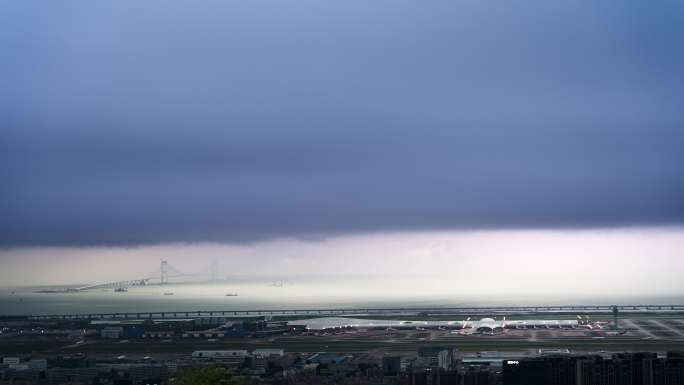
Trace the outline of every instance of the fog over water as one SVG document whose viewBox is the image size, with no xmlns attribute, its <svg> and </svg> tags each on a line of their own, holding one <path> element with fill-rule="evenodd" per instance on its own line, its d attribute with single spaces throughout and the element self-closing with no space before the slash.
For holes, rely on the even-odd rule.
<svg viewBox="0 0 684 385">
<path fill-rule="evenodd" d="M 248 244 L 176 244 L 118 248 L 19 248 L 0 251 L 0 256 L 5 262 L 0 275 L 4 286 L 49 285 L 79 285 L 149 277 L 158 283 L 160 259 L 165 258 L 174 269 L 193 276 L 171 277 L 177 283 L 209 279 L 212 266 L 217 283 L 177 285 L 172 298 L 162 296 L 164 286 L 135 287 L 128 293 L 100 292 L 69 294 L 28 294 L 28 289 L 19 289 L 24 299 L 19 307 L 32 312 L 37 304 L 43 309 L 68 310 L 68 303 L 97 308 L 148 308 L 161 309 L 206 307 L 211 308 L 259 306 L 274 308 L 292 306 L 340 306 L 351 303 L 438 304 L 481 303 L 508 303 L 629 302 L 639 299 L 662 303 L 679 302 L 678 295 L 684 291 L 681 274 L 684 269 L 684 228 L 634 228 L 609 230 L 537 231 L 532 230 L 381 233 L 305 240 L 284 239 Z M 224 297 L 227 292 L 239 292 L 238 298 Z M 19 298 L 18 294 L 4 298 L 3 302 Z"/>
<path fill-rule="evenodd" d="M 133 288 L 123 294 L 109 290 L 97 290 L 79 293 L 44 294 L 32 292 L 33 287 L 11 288 L 0 288 L 0 308 L 3 314 L 46 314 L 171 311 L 224 310 L 363 308 L 436 307 L 454 306 L 537 305 L 566 305 L 583 304 L 600 305 L 623 304 L 681 304 L 681 295 L 658 295 L 620 294 L 612 296 L 602 292 L 586 296 L 567 294 L 546 294 L 541 289 L 538 293 L 523 295 L 513 293 L 509 295 L 473 294 L 434 292 L 429 295 L 422 291 L 411 293 L 401 289 L 396 293 L 377 289 L 380 284 L 398 288 L 408 284 L 405 280 L 393 279 L 376 281 L 372 284 L 364 279 L 332 279 L 327 277 L 313 282 L 304 280 L 278 288 L 271 286 L 265 281 L 253 283 L 208 283 L 155 285 Z M 431 280 L 424 279 L 407 281 L 413 284 L 425 284 Z M 226 293 L 238 292 L 238 297 L 226 297 Z M 172 296 L 163 294 L 173 292 Z"/>
</svg>

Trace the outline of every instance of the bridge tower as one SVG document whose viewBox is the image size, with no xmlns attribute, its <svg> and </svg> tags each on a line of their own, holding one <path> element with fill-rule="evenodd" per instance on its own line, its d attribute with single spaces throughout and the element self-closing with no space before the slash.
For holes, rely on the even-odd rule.
<svg viewBox="0 0 684 385">
<path fill-rule="evenodd" d="M 161 275 L 160 280 L 161 284 L 167 284 L 168 282 L 168 264 L 166 260 L 162 259 L 161 262 Z"/>
<path fill-rule="evenodd" d="M 615 305 L 612 306 L 613 320 L 613 328 L 614 330 L 618 330 L 619 326 L 618 325 L 618 307 Z"/>
</svg>

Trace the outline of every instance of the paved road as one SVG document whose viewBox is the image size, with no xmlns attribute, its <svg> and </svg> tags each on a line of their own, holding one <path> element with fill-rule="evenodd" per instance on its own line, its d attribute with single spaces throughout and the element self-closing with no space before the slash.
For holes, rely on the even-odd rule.
<svg viewBox="0 0 684 385">
<path fill-rule="evenodd" d="M 368 308 L 324 309 L 239 310 L 211 311 L 202 310 L 184 311 L 154 312 L 105 313 L 73 314 L 29 315 L 34 319 L 144 319 L 167 318 L 242 316 L 292 316 L 375 315 L 451 315 L 533 314 L 556 313 L 576 314 L 576 312 L 589 313 L 610 313 L 616 306 L 621 312 L 660 313 L 684 312 L 684 305 L 565 305 L 563 306 L 505 306 L 471 307 L 391 308 Z"/>
</svg>

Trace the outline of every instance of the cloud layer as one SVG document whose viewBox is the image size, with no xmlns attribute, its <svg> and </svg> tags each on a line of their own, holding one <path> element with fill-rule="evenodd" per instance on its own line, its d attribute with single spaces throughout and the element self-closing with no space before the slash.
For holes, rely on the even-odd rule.
<svg viewBox="0 0 684 385">
<path fill-rule="evenodd" d="M 301 237 L 389 230 L 477 228 L 584 227 L 684 224 L 684 51 L 679 48 L 684 30 L 684 7 L 679 2 L 534 2 L 488 5 L 482 2 L 437 1 L 429 7 L 406 1 L 263 1 L 153 2 L 74 2 L 69 6 L 28 1 L 0 3 L 0 44 L 4 51 L 0 69 L 0 244 L 6 246 L 53 245 L 123 245 L 192 241 L 243 241 L 285 236 Z"/>
</svg>

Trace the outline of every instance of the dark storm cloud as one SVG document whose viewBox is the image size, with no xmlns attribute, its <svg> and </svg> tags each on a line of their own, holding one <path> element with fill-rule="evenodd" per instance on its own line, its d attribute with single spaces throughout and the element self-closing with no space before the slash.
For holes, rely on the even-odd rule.
<svg viewBox="0 0 684 385">
<path fill-rule="evenodd" d="M 0 21 L 0 243 L 6 246 L 46 244 L 58 245 L 131 244 L 174 241 L 237 241 L 279 236 L 403 229 L 464 228 L 570 227 L 684 223 L 684 49 L 684 7 L 678 2 L 455 2 L 263 0 L 259 1 L 158 2 L 117 1 L 105 2 L 1 2 Z"/>
</svg>

